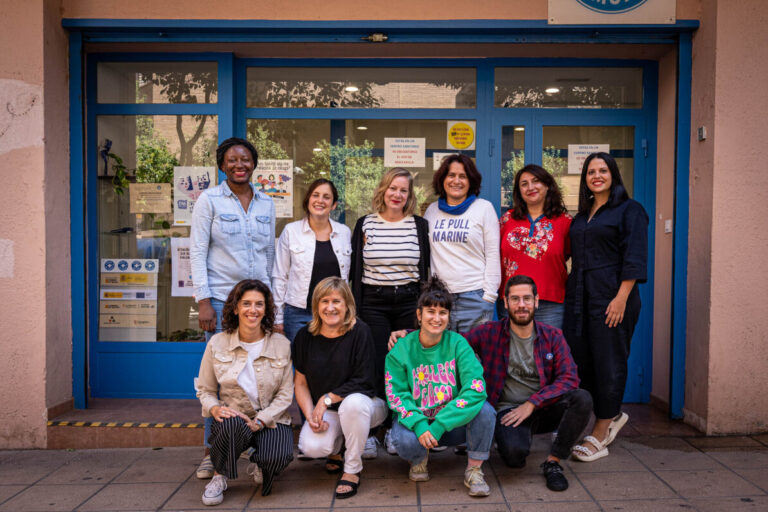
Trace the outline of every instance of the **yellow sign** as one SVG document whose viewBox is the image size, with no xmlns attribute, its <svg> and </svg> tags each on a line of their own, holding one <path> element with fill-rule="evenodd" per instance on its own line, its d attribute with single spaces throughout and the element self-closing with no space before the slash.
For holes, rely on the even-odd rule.
<svg viewBox="0 0 768 512">
<path fill-rule="evenodd" d="M 460 150 L 473 149 L 475 141 L 475 121 L 454 121 L 448 123 L 447 142 L 449 147 Z"/>
<path fill-rule="evenodd" d="M 141 273 L 101 273 L 101 285 L 104 286 L 127 285 L 144 286 L 148 286 L 152 287 L 157 286 L 157 274 Z"/>
</svg>

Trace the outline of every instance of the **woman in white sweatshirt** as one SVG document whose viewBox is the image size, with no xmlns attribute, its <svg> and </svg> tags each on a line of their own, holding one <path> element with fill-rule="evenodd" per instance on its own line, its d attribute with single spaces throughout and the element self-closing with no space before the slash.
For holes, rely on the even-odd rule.
<svg viewBox="0 0 768 512">
<path fill-rule="evenodd" d="M 494 307 L 501 279 L 498 218 L 495 208 L 488 200 L 478 198 L 482 178 L 473 161 L 465 155 L 454 154 L 445 158 L 433 179 L 433 189 L 440 199 L 429 206 L 424 216 L 428 222 L 431 253 L 431 269 L 446 285 L 455 298 L 455 304 L 451 316 L 451 331 L 466 332 L 477 325 L 492 320 Z"/>
</svg>

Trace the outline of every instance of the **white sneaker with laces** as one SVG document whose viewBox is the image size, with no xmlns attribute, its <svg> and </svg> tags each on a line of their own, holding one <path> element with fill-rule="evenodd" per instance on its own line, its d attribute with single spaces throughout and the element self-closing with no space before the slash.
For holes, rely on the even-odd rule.
<svg viewBox="0 0 768 512">
<path fill-rule="evenodd" d="M 247 468 L 247 474 L 252 476 L 255 484 L 259 485 L 263 484 L 263 475 L 262 471 L 259 466 L 255 463 L 250 463 Z"/>
<path fill-rule="evenodd" d="M 375 459 L 377 456 L 377 450 L 379 442 L 377 438 L 373 436 L 369 436 L 366 441 L 362 456 L 363 459 Z"/>
<path fill-rule="evenodd" d="M 227 478 L 223 475 L 214 475 L 210 482 L 206 486 L 202 498 L 202 504 L 209 506 L 217 505 L 223 502 L 223 494 L 227 487 Z"/>
<path fill-rule="evenodd" d="M 464 483 L 468 490 L 469 496 L 478 497 L 486 497 L 490 495 L 490 489 L 484 478 L 484 474 L 479 465 L 466 468 L 464 476 Z"/>
<path fill-rule="evenodd" d="M 392 440 L 391 429 L 388 429 L 385 434 L 384 443 L 387 453 L 391 455 L 398 455 L 397 450 Z"/>
</svg>

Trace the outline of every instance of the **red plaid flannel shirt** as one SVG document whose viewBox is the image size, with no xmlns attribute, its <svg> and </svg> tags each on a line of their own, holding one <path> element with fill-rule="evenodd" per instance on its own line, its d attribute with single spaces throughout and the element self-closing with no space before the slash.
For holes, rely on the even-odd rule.
<svg viewBox="0 0 768 512">
<path fill-rule="evenodd" d="M 535 321 L 537 336 L 534 341 L 534 357 L 539 374 L 541 388 L 528 399 L 537 408 L 547 406 L 557 401 L 560 396 L 569 391 L 578 388 L 579 382 L 577 368 L 561 330 Z M 507 375 L 510 335 L 508 317 L 500 321 L 487 322 L 463 334 L 479 357 L 483 367 L 489 404 L 495 406 L 500 398 Z"/>
</svg>

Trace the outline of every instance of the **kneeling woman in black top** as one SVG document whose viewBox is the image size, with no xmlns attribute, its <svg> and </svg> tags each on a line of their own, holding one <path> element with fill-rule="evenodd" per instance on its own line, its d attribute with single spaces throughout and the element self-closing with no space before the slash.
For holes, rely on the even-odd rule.
<svg viewBox="0 0 768 512">
<path fill-rule="evenodd" d="M 386 403 L 375 395 L 373 359 L 373 342 L 370 330 L 367 325 L 355 317 L 355 305 L 350 288 L 340 277 L 330 277 L 318 282 L 312 297 L 312 321 L 298 332 L 294 341 L 295 389 L 296 399 L 306 419 L 299 438 L 299 450 L 311 458 L 327 457 L 326 470 L 330 472 L 340 472 L 343 464 L 344 472 L 336 487 L 336 497 L 340 499 L 351 497 L 357 493 L 362 467 L 362 453 L 369 429 L 382 423 L 388 414 Z M 340 453 L 343 446 L 347 447 L 343 463 Z"/>
</svg>

